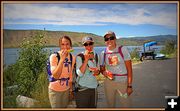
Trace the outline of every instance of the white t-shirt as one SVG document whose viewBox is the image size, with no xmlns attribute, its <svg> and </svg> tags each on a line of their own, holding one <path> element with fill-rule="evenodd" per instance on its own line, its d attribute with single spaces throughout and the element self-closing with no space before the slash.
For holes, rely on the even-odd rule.
<svg viewBox="0 0 180 111">
<path fill-rule="evenodd" d="M 105 62 L 104 60 L 104 52 L 103 50 L 100 56 L 100 64 L 103 64 L 104 61 L 105 63 L 106 69 L 110 71 L 114 74 L 127 74 L 127 70 L 125 64 L 125 62 L 123 61 L 131 60 L 130 54 L 125 46 L 124 46 L 121 48 L 123 56 L 124 56 L 124 59 L 123 59 L 118 50 L 119 46 L 117 47 L 116 48 L 112 50 L 108 50 L 108 47 L 106 51 Z M 127 80 L 127 76 L 115 76 L 115 81 L 122 81 Z M 114 53 L 115 52 L 117 53 Z"/>
</svg>

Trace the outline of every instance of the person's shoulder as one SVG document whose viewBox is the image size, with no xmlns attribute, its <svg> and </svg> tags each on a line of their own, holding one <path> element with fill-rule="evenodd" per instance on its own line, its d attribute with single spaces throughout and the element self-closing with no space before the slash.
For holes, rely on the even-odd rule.
<svg viewBox="0 0 180 111">
<path fill-rule="evenodd" d="M 55 52 L 51 54 L 50 57 L 50 58 L 54 58 L 57 57 L 57 53 L 59 52 Z"/>
<path fill-rule="evenodd" d="M 83 55 L 84 55 L 85 52 L 81 52 L 76 55 L 76 56 Z"/>
<path fill-rule="evenodd" d="M 70 53 L 72 55 L 73 61 L 76 57 L 76 56 Z"/>
<path fill-rule="evenodd" d="M 74 59 L 76 56 L 70 53 Z"/>
<path fill-rule="evenodd" d="M 83 55 L 84 57 L 84 52 L 80 52 L 82 53 L 78 53 L 76 56 L 76 59 L 82 58 Z"/>
<path fill-rule="evenodd" d="M 101 54 L 105 53 L 106 48 L 104 48 L 101 52 Z"/>
<path fill-rule="evenodd" d="M 52 57 L 57 56 L 57 53 L 53 53 L 49 56 Z"/>
<path fill-rule="evenodd" d="M 120 45 L 119 48 L 120 46 L 122 50 L 127 50 L 127 46 Z"/>
<path fill-rule="evenodd" d="M 52 53 L 49 58 L 49 59 L 51 62 L 56 61 L 57 61 L 57 53 Z"/>
<path fill-rule="evenodd" d="M 115 47 L 117 48 L 121 47 L 122 48 L 126 46 L 123 45 L 119 45 Z"/>
</svg>

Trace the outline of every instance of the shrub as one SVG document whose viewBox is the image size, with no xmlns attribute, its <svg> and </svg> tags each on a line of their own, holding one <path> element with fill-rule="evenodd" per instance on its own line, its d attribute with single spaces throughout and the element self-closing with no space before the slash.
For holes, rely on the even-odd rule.
<svg viewBox="0 0 180 111">
<path fill-rule="evenodd" d="M 161 51 L 161 53 L 168 55 L 174 53 L 176 51 L 175 48 L 175 41 L 166 41 L 165 46 Z"/>
<path fill-rule="evenodd" d="M 4 87 L 6 87 L 10 86 L 15 85 L 15 79 L 17 75 L 18 64 L 13 64 L 11 65 L 6 68 L 4 68 L 3 75 L 3 83 Z"/>
<path fill-rule="evenodd" d="M 26 96 L 31 97 L 33 96 L 29 93 L 33 90 L 35 84 L 36 84 L 39 74 L 43 71 L 43 67 L 44 68 L 46 64 L 45 63 L 47 58 L 47 54 L 44 50 L 43 52 L 44 44 L 43 40 L 45 36 L 40 33 L 39 33 L 29 39 L 24 39 L 22 43 L 21 48 L 19 55 L 19 59 L 18 59 L 16 64 L 18 64 L 18 68 L 16 69 L 17 74 L 16 81 L 18 85 L 19 86 L 18 91 L 20 94 Z"/>
<path fill-rule="evenodd" d="M 48 85 L 49 83 L 46 72 L 45 70 L 44 72 L 40 73 L 36 83 L 34 84 L 34 88 L 31 92 L 32 97 L 39 101 L 39 103 L 35 106 L 38 107 L 45 107 L 49 108 L 51 107 L 49 102 L 48 89 Z"/>
<path fill-rule="evenodd" d="M 140 57 L 139 56 L 138 48 L 136 48 L 130 53 L 132 60 L 137 60 L 138 58 L 138 61 Z"/>
<path fill-rule="evenodd" d="M 17 95 L 10 95 L 12 96 L 7 96 L 3 97 L 3 107 L 6 108 L 13 108 L 17 107 L 16 103 L 16 99 Z"/>
</svg>

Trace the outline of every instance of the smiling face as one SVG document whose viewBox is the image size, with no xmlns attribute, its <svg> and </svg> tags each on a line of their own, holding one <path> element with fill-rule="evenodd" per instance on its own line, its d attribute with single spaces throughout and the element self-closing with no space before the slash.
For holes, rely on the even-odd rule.
<svg viewBox="0 0 180 111">
<path fill-rule="evenodd" d="M 64 37 L 60 39 L 59 42 L 59 43 L 61 50 L 66 50 L 64 49 L 68 50 L 71 49 L 71 45 L 72 47 L 71 43 L 70 39 L 69 39 L 65 37 Z"/>
<path fill-rule="evenodd" d="M 108 49 L 113 50 L 115 47 L 116 49 L 116 37 L 113 36 L 109 34 L 108 36 L 107 34 L 105 38 L 104 38 L 106 45 L 108 48 Z"/>
</svg>

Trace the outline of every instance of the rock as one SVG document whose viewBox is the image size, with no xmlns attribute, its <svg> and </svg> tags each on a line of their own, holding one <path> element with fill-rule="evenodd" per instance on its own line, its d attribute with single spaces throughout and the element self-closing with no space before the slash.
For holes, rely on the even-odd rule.
<svg viewBox="0 0 180 111">
<path fill-rule="evenodd" d="M 76 104 L 75 100 L 71 101 L 70 101 L 67 107 L 70 108 L 76 108 Z"/>
<path fill-rule="evenodd" d="M 16 102 L 19 107 L 29 107 L 27 108 L 31 107 L 34 107 L 35 105 L 38 101 L 34 99 L 20 95 L 19 94 L 16 98 Z"/>
</svg>

